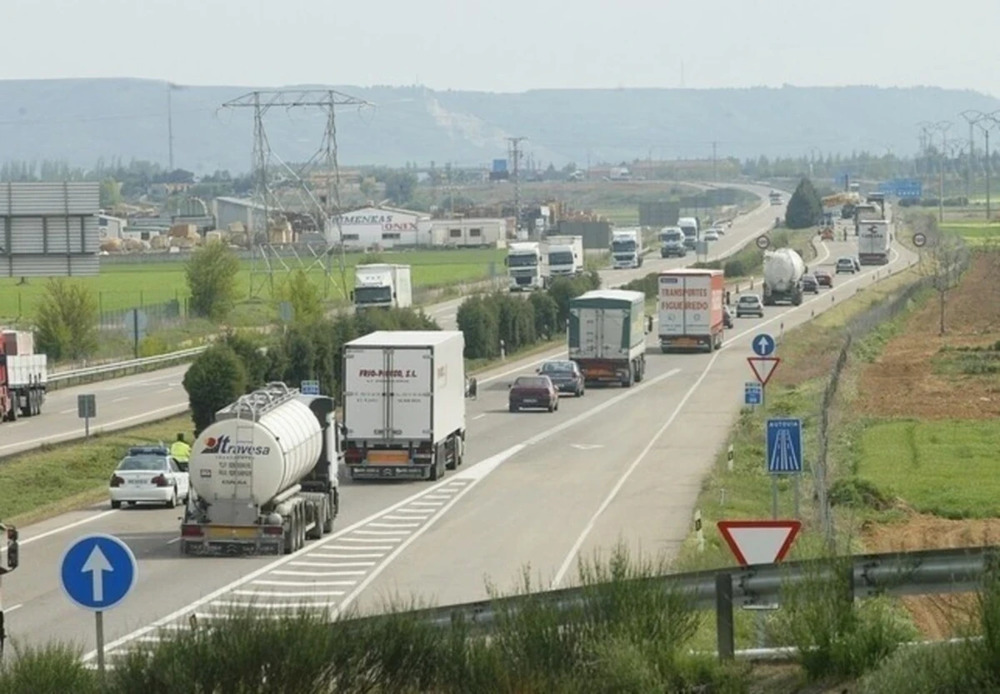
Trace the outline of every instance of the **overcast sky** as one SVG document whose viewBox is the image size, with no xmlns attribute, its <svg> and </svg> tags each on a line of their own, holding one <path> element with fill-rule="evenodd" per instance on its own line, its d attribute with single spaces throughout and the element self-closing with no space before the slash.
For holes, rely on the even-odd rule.
<svg viewBox="0 0 1000 694">
<path fill-rule="evenodd" d="M 431 88 L 513 92 L 542 88 L 805 86 L 859 84 L 887 86 L 929 85 L 972 89 L 1000 97 L 997 28 L 1000 24 L 1000 3 L 996 0 L 952 0 L 946 3 L 893 0 L 842 0 L 830 4 L 798 0 L 615 0 L 501 0 L 492 2 L 441 0 L 1 0 L 0 79 L 99 77 L 131 77 L 167 80 L 181 84 L 274 87 L 301 83 L 354 86 L 423 84 Z"/>
</svg>

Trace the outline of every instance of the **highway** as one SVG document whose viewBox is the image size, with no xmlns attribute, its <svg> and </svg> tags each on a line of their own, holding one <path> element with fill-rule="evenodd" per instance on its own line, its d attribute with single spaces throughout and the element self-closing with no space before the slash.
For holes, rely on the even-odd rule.
<svg viewBox="0 0 1000 694">
<path fill-rule="evenodd" d="M 187 410 L 187 395 L 181 384 L 187 364 L 158 371 L 54 391 L 48 396 L 41 415 L 1 425 L 0 457 L 32 449 L 44 443 L 57 443 L 83 438 L 85 429 L 84 421 L 77 417 L 77 396 L 81 394 L 95 394 L 97 404 L 97 417 L 90 421 L 91 433 L 112 431 L 181 413 Z M 725 254 L 770 226 L 775 216 L 783 215 L 784 207 L 772 207 L 765 201 L 749 213 L 738 218 L 726 235 L 713 244 L 709 258 L 713 259 Z M 639 270 L 605 270 L 601 272 L 603 286 L 617 286 L 655 271 L 693 263 L 693 254 L 686 259 L 650 257 Z M 425 307 L 424 311 L 444 329 L 457 329 L 457 311 L 464 298 L 457 298 Z M 768 189 L 757 186 L 743 186 L 766 198 Z"/>
<path fill-rule="evenodd" d="M 818 313 L 872 280 L 870 267 L 858 277 L 837 277 L 837 288 L 807 299 L 801 307 L 769 307 L 765 319 L 740 319 L 728 334 L 724 349 L 712 355 L 661 355 L 650 335 L 647 379 L 631 389 L 590 389 L 579 402 L 567 397 L 557 414 L 511 414 L 506 411 L 506 384 L 518 373 L 529 372 L 535 362 L 564 350 L 506 366 L 480 378 L 480 398 L 468 402 L 468 464 L 439 483 L 344 483 L 342 512 L 333 535 L 285 558 L 182 558 L 176 546 L 180 512 L 163 509 L 108 510 L 106 503 L 22 529 L 21 567 L 3 583 L 9 630 L 16 640 L 39 643 L 55 637 L 76 642 L 89 651 L 94 645 L 93 619 L 67 601 L 57 582 L 57 566 L 68 542 L 84 532 L 111 532 L 128 542 L 139 559 L 140 581 L 124 604 L 105 615 L 105 630 L 112 649 L 146 636 L 150 624 L 185 624 L 189 613 L 205 616 L 251 599 L 262 606 L 313 601 L 337 608 L 378 606 L 384 597 L 396 594 L 446 602 L 484 597 L 486 577 L 507 588 L 527 563 L 546 586 L 573 581 L 576 558 L 620 540 L 647 552 L 674 551 L 686 535 L 698 486 L 721 446 L 740 404 L 750 338 L 763 327 L 776 334 Z M 822 247 L 821 260 L 849 252 L 850 244 L 831 243 Z"/>
</svg>

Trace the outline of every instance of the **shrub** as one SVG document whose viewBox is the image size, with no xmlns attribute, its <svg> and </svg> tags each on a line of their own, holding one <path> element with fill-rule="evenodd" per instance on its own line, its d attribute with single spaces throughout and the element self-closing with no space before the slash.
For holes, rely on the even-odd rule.
<svg viewBox="0 0 1000 694">
<path fill-rule="evenodd" d="M 48 281 L 37 311 L 37 335 L 40 350 L 54 360 L 67 359 L 82 359 L 94 353 L 98 346 L 98 307 L 92 291 L 81 285 L 63 278 L 53 278 Z"/>
<path fill-rule="evenodd" d="M 232 402 L 240 395 L 246 392 L 248 381 L 246 369 L 240 357 L 229 347 L 224 344 L 218 344 L 211 347 L 197 357 L 184 375 L 183 386 L 188 394 L 194 426 L 194 435 L 198 436 L 207 426 L 213 422 L 217 411 Z"/>
<path fill-rule="evenodd" d="M 190 306 L 194 315 L 219 321 L 226 316 L 234 304 L 236 293 L 236 280 L 240 267 L 239 262 L 228 246 L 219 241 L 212 241 L 197 249 L 188 261 L 185 269 L 188 286 L 191 294 Z"/>
</svg>

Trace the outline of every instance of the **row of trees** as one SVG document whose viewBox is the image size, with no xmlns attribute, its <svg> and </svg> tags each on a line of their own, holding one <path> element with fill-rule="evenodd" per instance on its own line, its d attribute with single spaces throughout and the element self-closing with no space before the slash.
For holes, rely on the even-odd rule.
<svg viewBox="0 0 1000 694">
<path fill-rule="evenodd" d="M 215 412 L 242 395 L 273 381 L 282 381 L 295 388 L 304 380 L 318 380 L 323 393 L 337 396 L 341 390 L 343 347 L 349 341 L 378 330 L 439 330 L 439 326 L 424 314 L 410 309 L 391 309 L 383 311 L 365 311 L 352 315 L 342 315 L 332 318 L 310 316 L 300 317 L 282 334 L 274 336 L 230 333 L 199 356 L 185 374 L 183 384 L 188 394 L 196 436 L 213 421 Z"/>
<path fill-rule="evenodd" d="M 509 353 L 548 339 L 565 331 L 569 316 L 569 302 L 573 298 L 600 286 L 600 278 L 596 272 L 589 272 L 574 278 L 556 278 L 546 291 L 532 293 L 527 300 L 502 292 L 472 297 L 463 302 L 457 311 L 457 324 L 465 336 L 465 356 L 470 359 L 492 359 L 502 356 L 502 351 Z"/>
</svg>

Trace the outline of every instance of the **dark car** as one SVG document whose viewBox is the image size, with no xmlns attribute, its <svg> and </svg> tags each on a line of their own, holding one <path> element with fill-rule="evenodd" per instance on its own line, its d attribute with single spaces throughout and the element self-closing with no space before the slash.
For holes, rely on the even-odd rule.
<svg viewBox="0 0 1000 694">
<path fill-rule="evenodd" d="M 585 392 L 584 376 L 575 362 L 567 360 L 554 360 L 544 362 L 536 372 L 549 378 L 560 393 L 571 393 L 578 397 L 582 397 Z"/>
<path fill-rule="evenodd" d="M 833 285 L 833 276 L 826 270 L 817 269 L 813 274 L 819 286 L 832 287 Z"/>
<path fill-rule="evenodd" d="M 510 387 L 509 394 L 509 410 L 514 413 L 522 409 L 545 409 L 551 412 L 558 410 L 559 398 L 557 390 L 548 376 L 540 375 L 536 376 L 519 376 Z"/>
<path fill-rule="evenodd" d="M 819 292 L 819 284 L 817 278 L 811 274 L 804 274 L 801 279 L 801 284 L 803 292 L 808 292 L 818 294 Z"/>
</svg>

